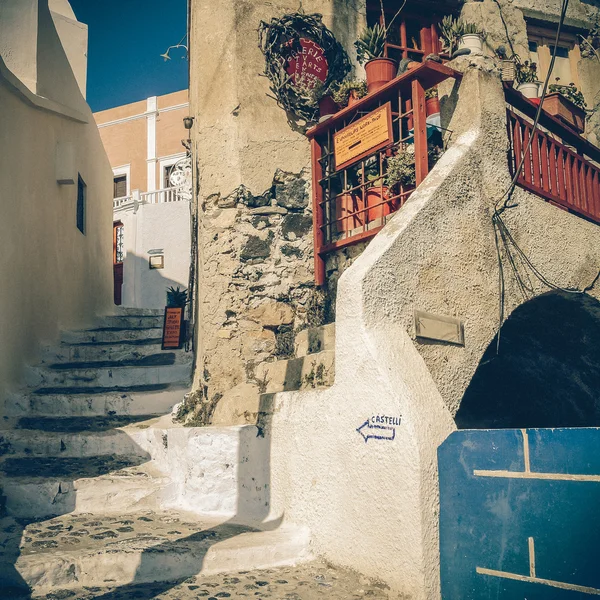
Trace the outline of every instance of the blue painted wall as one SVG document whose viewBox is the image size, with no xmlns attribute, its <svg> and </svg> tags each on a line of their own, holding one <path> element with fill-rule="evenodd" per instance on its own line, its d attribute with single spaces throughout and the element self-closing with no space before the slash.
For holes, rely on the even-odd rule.
<svg viewBox="0 0 600 600">
<path fill-rule="evenodd" d="M 464 430 L 453 433 L 438 449 L 440 487 L 440 543 L 442 600 L 572 600 L 600 596 L 600 429 L 531 429 L 524 432 L 520 430 Z M 502 576 L 478 573 L 477 567 L 501 572 Z M 534 572 L 531 563 L 529 538 L 533 538 Z M 508 577 L 531 578 L 517 581 Z M 576 480 L 563 480 L 573 475 Z M 556 585 L 569 586 L 565 590 Z"/>
</svg>

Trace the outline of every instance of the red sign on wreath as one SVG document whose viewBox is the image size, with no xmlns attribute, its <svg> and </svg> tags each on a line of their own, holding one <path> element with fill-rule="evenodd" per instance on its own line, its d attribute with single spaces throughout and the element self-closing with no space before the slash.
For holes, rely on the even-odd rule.
<svg viewBox="0 0 600 600">
<path fill-rule="evenodd" d="M 318 81 L 325 83 L 328 73 L 328 63 L 323 50 L 319 45 L 312 40 L 307 38 L 300 38 L 299 42 L 302 50 L 293 54 L 286 67 L 286 71 L 291 77 L 294 84 L 302 84 L 311 89 L 316 86 Z"/>
</svg>

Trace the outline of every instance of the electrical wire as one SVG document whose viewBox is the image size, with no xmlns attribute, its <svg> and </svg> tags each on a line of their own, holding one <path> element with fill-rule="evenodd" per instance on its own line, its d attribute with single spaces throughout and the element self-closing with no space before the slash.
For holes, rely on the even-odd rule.
<svg viewBox="0 0 600 600">
<path fill-rule="evenodd" d="M 527 269 L 533 273 L 538 280 L 551 289 L 567 293 L 582 294 L 590 290 L 600 278 L 600 271 L 592 282 L 582 290 L 571 288 L 564 288 L 557 285 L 546 278 L 532 262 L 515 240 L 501 215 L 505 210 L 518 206 L 511 201 L 527 156 L 531 149 L 539 123 L 551 75 L 554 67 L 561 30 L 566 16 L 569 0 L 563 0 L 561 11 L 549 68 L 547 73 L 533 124 L 532 132 L 510 184 L 508 188 L 495 204 L 492 220 L 499 271 L 499 303 L 498 328 L 496 348 L 496 354 L 499 355 L 501 328 L 504 320 L 506 287 L 505 272 L 502 257 L 502 247 L 510 266 L 525 301 L 529 298 L 528 294 L 534 295 L 534 288 Z M 519 263 L 526 274 L 528 281 L 524 282 L 519 270 Z"/>
</svg>

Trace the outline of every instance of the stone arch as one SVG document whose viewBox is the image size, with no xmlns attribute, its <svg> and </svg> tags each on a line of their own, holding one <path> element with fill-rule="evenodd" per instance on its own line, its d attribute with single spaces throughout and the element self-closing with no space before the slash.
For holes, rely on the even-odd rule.
<svg viewBox="0 0 600 600">
<path fill-rule="evenodd" d="M 600 426 L 600 302 L 589 295 L 553 291 L 534 298 L 517 308 L 504 323 L 500 332 L 500 346 L 497 354 L 497 335 L 489 344 L 464 394 L 455 419 L 458 428 L 532 428 Z"/>
</svg>

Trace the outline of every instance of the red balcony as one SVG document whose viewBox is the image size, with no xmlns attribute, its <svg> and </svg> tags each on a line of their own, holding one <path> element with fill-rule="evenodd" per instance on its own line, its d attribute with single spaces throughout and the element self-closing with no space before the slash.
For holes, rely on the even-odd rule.
<svg viewBox="0 0 600 600">
<path fill-rule="evenodd" d="M 539 122 L 539 126 L 534 133 L 533 126 L 537 106 L 511 87 L 505 86 L 506 99 L 508 106 L 507 114 L 508 134 L 510 142 L 509 159 L 509 167 L 513 176 L 523 159 L 523 164 L 517 180 L 518 185 L 559 207 L 596 223 L 600 223 L 600 150 L 560 120 L 543 110 Z M 531 150 L 525 153 L 532 136 Z"/>
<path fill-rule="evenodd" d="M 433 151 L 431 138 L 438 136 L 441 145 L 441 128 L 428 121 L 425 92 L 448 78 L 460 79 L 460 73 L 442 64 L 428 61 L 390 82 L 382 88 L 339 112 L 326 121 L 309 130 L 307 134 L 311 142 L 312 163 L 313 219 L 315 255 L 315 277 L 317 285 L 325 284 L 325 256 L 340 248 L 372 238 L 404 203 L 429 172 Z M 403 178 L 391 177 L 390 165 L 395 162 L 402 165 Z"/>
</svg>

